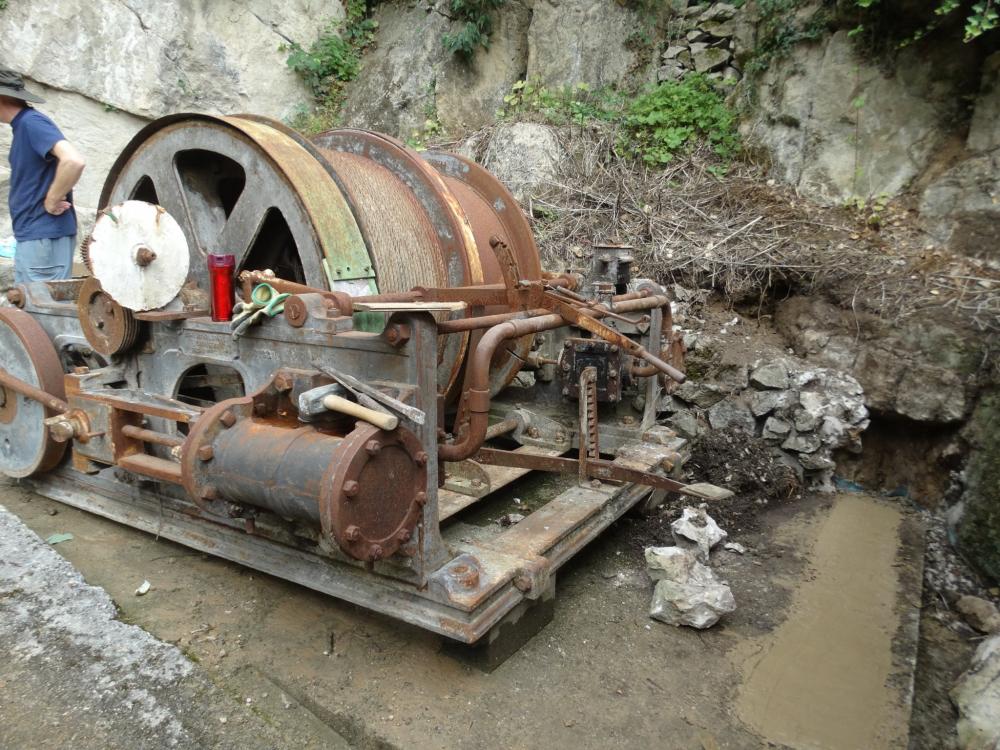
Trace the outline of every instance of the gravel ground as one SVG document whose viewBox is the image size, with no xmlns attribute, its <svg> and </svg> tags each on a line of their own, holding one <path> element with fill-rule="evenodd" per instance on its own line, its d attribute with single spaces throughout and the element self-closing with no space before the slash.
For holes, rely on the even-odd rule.
<svg viewBox="0 0 1000 750">
<path fill-rule="evenodd" d="M 286 747 L 287 738 L 208 679 L 202 669 L 174 646 L 161 642 L 137 626 L 120 621 L 115 604 L 104 590 L 88 584 L 72 565 L 0 505 L 0 652 L 6 656 L 0 663 L 0 747 L 7 748 L 176 748 L 207 748 Z M 299 736 L 297 746 L 348 747 L 327 736 L 320 743 Z"/>
</svg>

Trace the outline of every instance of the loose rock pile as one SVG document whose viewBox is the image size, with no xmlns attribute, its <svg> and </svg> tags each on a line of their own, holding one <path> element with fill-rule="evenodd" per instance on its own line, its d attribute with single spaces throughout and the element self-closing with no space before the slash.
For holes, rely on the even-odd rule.
<svg viewBox="0 0 1000 750">
<path fill-rule="evenodd" d="M 737 8 L 726 3 L 717 3 L 706 8 L 697 5 L 683 9 L 680 14 L 688 28 L 682 37 L 672 40 L 661 55 L 661 64 L 657 74 L 658 81 L 678 80 L 690 72 L 702 73 L 713 79 L 736 82 L 741 76 L 741 71 L 733 56 Z"/>
</svg>

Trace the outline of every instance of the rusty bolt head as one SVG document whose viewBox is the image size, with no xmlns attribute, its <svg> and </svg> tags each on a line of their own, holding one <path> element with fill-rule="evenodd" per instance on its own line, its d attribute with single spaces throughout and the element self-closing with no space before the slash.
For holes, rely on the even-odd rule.
<svg viewBox="0 0 1000 750">
<path fill-rule="evenodd" d="M 557 442 L 561 442 L 565 441 L 566 437 L 565 432 L 561 430 L 558 430 L 555 435 L 555 439 Z"/>
<path fill-rule="evenodd" d="M 590 483 L 591 487 L 595 489 L 599 489 L 602 485 L 601 481 L 598 479 L 592 479 Z"/>
<path fill-rule="evenodd" d="M 274 380 L 274 385 L 277 391 L 282 392 L 286 392 L 292 389 L 293 385 L 292 378 L 286 373 L 279 373 Z"/>
<path fill-rule="evenodd" d="M 426 465 L 428 461 L 429 457 L 425 451 L 420 451 L 415 454 L 414 459 L 415 462 L 418 467 L 422 467 Z"/>
<path fill-rule="evenodd" d="M 412 535 L 410 531 L 406 529 L 402 529 L 396 536 L 397 540 L 401 543 L 405 543 L 409 541 Z"/>
<path fill-rule="evenodd" d="M 377 440 L 372 439 L 366 442 L 364 447 L 366 451 L 369 455 L 374 456 L 380 452 L 382 448 L 382 444 Z"/>
<path fill-rule="evenodd" d="M 232 427 L 236 423 L 237 419 L 236 415 L 232 411 L 226 410 L 220 417 L 220 421 L 223 426 L 227 428 Z"/>
<path fill-rule="evenodd" d="M 407 342 L 411 336 L 409 325 L 395 323 L 386 328 L 384 335 L 388 343 L 394 346 L 401 346 Z"/>
<path fill-rule="evenodd" d="M 609 379 L 613 379 L 613 380 L 618 378 L 618 374 L 617 370 L 613 369 L 609 370 L 608 375 Z"/>
<path fill-rule="evenodd" d="M 7 291 L 6 296 L 9 303 L 19 308 L 24 305 L 25 300 L 23 291 L 19 289 L 12 289 Z"/>
<path fill-rule="evenodd" d="M 527 431 L 529 437 L 536 439 L 540 437 L 540 430 L 536 427 L 530 427 Z"/>
<path fill-rule="evenodd" d="M 622 419 L 622 424 L 626 425 L 630 425 L 634 424 L 635 420 L 634 416 L 629 415 L 625 415 Z"/>
<path fill-rule="evenodd" d="M 293 296 L 286 300 L 284 310 L 285 320 L 293 327 L 302 327 L 308 318 L 308 312 L 303 302 L 298 298 Z"/>
<path fill-rule="evenodd" d="M 259 416 L 264 416 L 268 413 L 268 408 L 266 403 L 262 401 L 259 401 L 254 404 L 254 413 Z"/>
<path fill-rule="evenodd" d="M 569 372 L 571 369 L 571 364 L 567 361 L 563 361 L 561 365 L 561 369 L 566 372 Z"/>
<path fill-rule="evenodd" d="M 381 546 L 376 544 L 371 547 L 369 554 L 369 559 L 372 561 L 378 561 L 384 557 L 384 551 Z"/>
<path fill-rule="evenodd" d="M 357 495 L 360 490 L 360 486 L 358 482 L 354 480 L 349 480 L 344 482 L 342 490 L 343 494 L 348 497 L 353 497 Z"/>
<path fill-rule="evenodd" d="M 156 253 L 148 247 L 143 246 L 138 249 L 135 260 L 136 265 L 143 267 L 149 266 L 157 257 Z"/>
<path fill-rule="evenodd" d="M 361 534 L 359 527 L 355 525 L 351 525 L 346 528 L 344 533 L 345 539 L 349 541 L 355 541 L 359 539 Z"/>
<path fill-rule="evenodd" d="M 62 417 L 48 424 L 49 433 L 50 437 L 56 442 L 61 443 L 69 441 L 75 437 L 76 431 L 73 421 L 68 418 Z"/>
<path fill-rule="evenodd" d="M 518 575 L 514 580 L 514 584 L 517 589 L 522 592 L 525 593 L 529 592 L 533 588 L 531 578 L 526 575 Z"/>
<path fill-rule="evenodd" d="M 198 450 L 197 454 L 200 460 L 204 462 L 210 461 L 214 456 L 214 451 L 213 446 L 209 445 L 202 445 Z"/>
<path fill-rule="evenodd" d="M 478 478 L 471 478 L 471 486 L 475 488 L 481 488 L 484 484 L 482 480 Z"/>
<path fill-rule="evenodd" d="M 422 507 L 426 504 L 427 500 L 427 496 L 425 492 L 418 492 L 415 496 L 415 501 L 418 506 Z"/>
</svg>

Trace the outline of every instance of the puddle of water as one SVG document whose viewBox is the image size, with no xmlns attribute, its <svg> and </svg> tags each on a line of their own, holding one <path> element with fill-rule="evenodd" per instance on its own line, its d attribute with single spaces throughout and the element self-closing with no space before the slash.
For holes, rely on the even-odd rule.
<svg viewBox="0 0 1000 750">
<path fill-rule="evenodd" d="M 899 583 L 895 562 L 901 513 L 897 508 L 860 496 L 840 496 L 816 530 L 817 536 L 809 564 L 814 576 L 797 589 L 788 619 L 773 634 L 753 644 L 754 652 L 741 667 L 745 677 L 738 704 L 740 719 L 765 738 L 797 749 L 854 750 L 903 746 L 906 738 L 906 709 L 899 693 L 887 685 L 892 669 L 892 645 L 898 622 L 895 608 Z"/>
</svg>

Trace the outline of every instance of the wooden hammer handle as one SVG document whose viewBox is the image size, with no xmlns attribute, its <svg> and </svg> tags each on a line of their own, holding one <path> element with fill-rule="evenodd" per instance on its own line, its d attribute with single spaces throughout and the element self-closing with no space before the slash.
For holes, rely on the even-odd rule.
<svg viewBox="0 0 1000 750">
<path fill-rule="evenodd" d="M 398 426 L 398 416 L 381 412 L 368 408 L 339 396 L 330 394 L 324 397 L 322 401 L 324 407 L 329 410 L 349 415 L 368 422 L 386 431 L 391 431 Z"/>
</svg>

